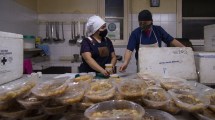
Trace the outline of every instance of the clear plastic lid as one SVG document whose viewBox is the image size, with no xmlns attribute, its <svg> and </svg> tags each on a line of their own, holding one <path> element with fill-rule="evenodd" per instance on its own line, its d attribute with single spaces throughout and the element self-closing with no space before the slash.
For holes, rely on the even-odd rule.
<svg viewBox="0 0 215 120">
<path fill-rule="evenodd" d="M 3 101 L 8 101 L 17 97 L 28 92 L 29 91 L 35 86 L 38 80 L 38 76 L 36 74 L 35 76 L 27 77 L 21 79 L 16 81 L 13 81 L 11 82 L 0 86 L 0 102 Z"/>
<path fill-rule="evenodd" d="M 108 100 L 112 98 L 115 94 L 115 87 L 112 82 L 110 82 L 106 80 L 98 80 L 100 81 L 96 81 L 91 83 L 90 84 L 87 90 L 86 91 L 85 96 L 92 101 L 96 102 Z"/>
<path fill-rule="evenodd" d="M 57 96 L 61 95 L 65 92 L 69 82 L 69 78 L 67 77 L 63 77 L 65 78 L 59 78 L 48 81 L 47 82 L 43 82 L 39 84 L 32 89 L 32 92 L 35 96 L 43 98 L 48 98 Z"/>
<path fill-rule="evenodd" d="M 144 108 L 138 104 L 136 104 L 136 103 L 124 100 L 110 100 L 112 101 L 107 101 L 98 103 L 93 105 L 86 110 L 84 114 L 86 117 L 92 120 L 110 120 L 117 119 L 122 120 L 129 119 L 142 120 L 142 116 L 144 116 L 145 112 Z"/>
<path fill-rule="evenodd" d="M 184 91 L 177 89 L 172 89 L 168 91 L 172 97 L 175 103 L 180 109 L 191 112 L 195 112 L 203 110 L 203 109 L 209 105 L 209 99 L 204 95 L 200 93 L 189 91 L 191 92 L 185 91 Z"/>
<path fill-rule="evenodd" d="M 152 86 L 146 89 L 146 95 L 143 97 L 142 98 L 145 105 L 152 108 L 157 108 L 164 107 L 171 99 L 170 95 L 163 89 L 156 86 Z"/>
<path fill-rule="evenodd" d="M 74 83 L 69 83 L 68 87 L 65 93 L 57 98 L 56 99 L 63 104 L 67 104 L 66 105 L 70 104 L 70 105 L 78 102 L 81 101 L 84 95 L 85 89 L 83 84 L 72 82 Z"/>
<path fill-rule="evenodd" d="M 119 85 L 117 85 L 118 90 L 121 96 L 126 99 L 136 99 L 140 98 L 145 95 L 145 91 L 148 86 L 143 80 L 137 79 L 126 79 L 122 81 L 121 81 Z"/>
</svg>

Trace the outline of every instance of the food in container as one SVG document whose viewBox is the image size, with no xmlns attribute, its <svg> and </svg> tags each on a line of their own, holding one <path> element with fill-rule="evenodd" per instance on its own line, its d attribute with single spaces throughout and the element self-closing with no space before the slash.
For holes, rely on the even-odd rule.
<svg viewBox="0 0 215 120">
<path fill-rule="evenodd" d="M 17 83 L 17 81 L 9 83 L 5 85 L 2 85 L 0 88 L 0 101 L 9 101 L 21 95 L 26 93 L 32 89 L 36 84 L 36 81 L 34 80 L 28 79 L 24 81 L 18 81 Z"/>
<path fill-rule="evenodd" d="M 48 116 L 49 115 L 45 114 L 42 110 L 35 109 L 31 109 L 33 110 L 29 110 L 23 118 L 23 120 L 47 120 Z"/>
<path fill-rule="evenodd" d="M 203 110 L 203 109 L 209 105 L 209 100 L 203 95 L 193 92 L 181 91 L 182 90 L 172 89 L 168 91 L 172 97 L 175 103 L 180 109 L 190 112 L 195 112 Z"/>
<path fill-rule="evenodd" d="M 215 90 L 213 89 L 209 90 L 205 92 L 206 97 L 210 100 L 209 109 L 211 109 L 214 113 L 215 111 Z"/>
<path fill-rule="evenodd" d="M 163 107 L 160 109 L 166 111 L 172 114 L 176 114 L 180 112 L 181 111 L 179 107 L 177 107 L 175 103 L 171 97 L 171 100 Z"/>
<path fill-rule="evenodd" d="M 84 115 L 83 113 L 76 113 L 68 112 L 64 114 L 64 115 L 66 119 L 67 120 L 88 120 Z"/>
<path fill-rule="evenodd" d="M 90 83 L 92 81 L 93 77 L 92 75 L 86 74 L 87 75 L 82 75 L 73 79 L 73 82 L 86 82 Z"/>
<path fill-rule="evenodd" d="M 164 89 L 154 86 L 153 86 L 151 87 L 150 87 L 146 89 L 146 93 L 144 97 L 142 97 L 143 102 L 147 107 L 156 108 L 160 108 L 165 106 L 171 99 L 170 95 L 168 94 L 167 93 Z"/>
<path fill-rule="evenodd" d="M 9 101 L 4 102 L 0 102 L 0 111 L 8 109 L 10 106 L 11 108 L 11 103 L 15 102 L 12 100 Z"/>
<path fill-rule="evenodd" d="M 60 102 L 60 103 L 68 105 L 71 105 L 80 101 L 83 99 L 85 90 L 84 85 L 80 83 L 78 83 L 72 82 L 74 83 L 69 83 L 68 87 L 65 93 L 56 99 Z"/>
<path fill-rule="evenodd" d="M 170 114 L 166 112 L 160 110 L 152 109 L 145 109 L 145 115 L 144 115 L 142 120 L 176 120 L 176 118 Z"/>
<path fill-rule="evenodd" d="M 60 78 L 53 80 L 52 80 L 38 84 L 37 86 L 32 89 L 32 93 L 37 97 L 44 98 L 44 99 L 53 97 L 61 95 L 66 91 L 69 81 L 66 80 L 69 78 L 65 77 L 67 78 Z"/>
<path fill-rule="evenodd" d="M 34 95 L 32 93 L 28 93 L 24 95 L 17 98 L 17 101 L 23 106 L 27 109 L 33 109 L 40 108 L 41 107 L 44 102 L 45 104 L 45 99 L 38 98 Z"/>
<path fill-rule="evenodd" d="M 114 97 L 115 93 L 115 85 L 114 87 L 113 83 L 110 82 L 105 80 L 100 80 L 98 81 L 92 82 L 86 91 L 85 96 L 90 100 L 94 102 L 98 102 L 108 100 Z"/>
<path fill-rule="evenodd" d="M 205 109 L 201 112 L 199 113 L 195 112 L 197 113 L 193 113 L 193 114 L 197 119 L 202 120 L 214 120 L 215 118 L 215 116 L 214 112 L 209 109 Z"/>
<path fill-rule="evenodd" d="M 22 106 L 15 102 L 13 102 L 12 105 L 13 106 L 8 108 L 8 109 L 1 111 L 0 112 L 0 116 L 7 117 L 5 118 L 19 119 L 24 118 L 22 117 L 26 114 L 27 110 L 22 107 Z"/>
<path fill-rule="evenodd" d="M 162 78 L 160 82 L 161 87 L 167 90 L 180 88 L 181 89 L 185 89 L 186 88 L 187 89 L 190 87 L 185 84 L 186 80 L 184 79 L 179 78 L 175 77 L 169 77 L 167 78 Z M 184 86 L 185 88 L 183 88 Z"/>
<path fill-rule="evenodd" d="M 50 115 L 52 115 L 63 114 L 67 109 L 67 105 L 63 105 L 55 100 L 54 99 L 50 99 L 46 105 L 43 105 L 43 108 L 45 112 L 46 113 Z"/>
<path fill-rule="evenodd" d="M 142 117 L 145 113 L 145 111 L 140 105 L 133 102 L 128 101 L 124 100 L 110 100 L 112 101 L 107 101 L 95 104 L 90 107 L 85 111 L 84 115 L 91 120 L 110 120 L 117 119 L 122 120 L 126 119 L 133 120 L 142 120 Z"/>
<path fill-rule="evenodd" d="M 131 79 L 129 80 L 124 80 L 117 86 L 118 88 L 118 90 L 121 96 L 125 99 L 139 99 L 143 96 L 145 95 L 145 91 L 148 86 L 147 85 L 143 80 L 135 79 Z"/>
</svg>

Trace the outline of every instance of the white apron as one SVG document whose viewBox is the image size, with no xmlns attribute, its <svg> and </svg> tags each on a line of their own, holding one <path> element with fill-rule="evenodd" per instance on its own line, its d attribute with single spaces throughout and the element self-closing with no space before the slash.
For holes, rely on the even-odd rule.
<svg viewBox="0 0 215 120">
<path fill-rule="evenodd" d="M 153 44 L 149 44 L 145 45 L 141 44 L 142 33 L 142 29 L 141 32 L 140 38 L 139 42 L 140 40 L 139 49 L 143 47 L 159 47 L 158 44 L 158 40 L 156 35 L 153 29 L 152 30 L 152 31 L 155 37 L 156 41 L 157 42 Z M 139 62 L 137 59 L 137 72 L 139 72 Z M 139 57 L 138 58 L 139 60 Z"/>
</svg>

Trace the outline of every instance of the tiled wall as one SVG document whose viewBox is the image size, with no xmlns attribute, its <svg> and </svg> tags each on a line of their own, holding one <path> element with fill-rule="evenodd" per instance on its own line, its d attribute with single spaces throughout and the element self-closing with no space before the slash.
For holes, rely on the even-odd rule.
<svg viewBox="0 0 215 120">
<path fill-rule="evenodd" d="M 37 19 L 37 13 L 15 2 L 15 0 L 0 0 L 0 31 L 2 31 L 16 33 L 28 35 L 37 35 L 38 30 Z"/>
<path fill-rule="evenodd" d="M 80 52 L 80 47 L 76 45 L 70 45 L 69 42 L 68 42 L 71 37 L 71 27 L 69 23 L 71 21 L 76 20 L 87 21 L 87 19 L 91 16 L 93 15 L 89 14 L 43 14 L 39 14 L 38 18 L 41 22 L 39 26 L 39 37 L 40 35 L 43 39 L 45 36 L 45 24 L 42 22 L 49 21 L 64 21 L 64 34 L 66 41 L 62 43 L 53 43 L 49 44 L 50 48 L 51 56 L 51 60 L 57 60 L 62 56 L 71 56 Z M 168 33 L 174 37 L 176 36 L 176 14 L 154 14 L 153 17 L 153 21 L 154 25 L 159 25 L 163 27 Z M 131 61 L 128 67 L 127 72 L 136 72 L 136 61 L 133 54 L 132 60 Z M 138 27 L 138 16 L 137 14 L 133 14 L 131 18 L 132 18 L 132 24 L 131 22 L 132 28 L 131 26 L 132 30 Z M 126 48 L 126 46 L 116 46 L 115 49 L 117 55 L 124 55 L 124 52 Z M 81 36 L 82 34 L 83 27 L 81 23 Z M 60 33 L 60 38 L 62 35 L 60 31 Z"/>
</svg>

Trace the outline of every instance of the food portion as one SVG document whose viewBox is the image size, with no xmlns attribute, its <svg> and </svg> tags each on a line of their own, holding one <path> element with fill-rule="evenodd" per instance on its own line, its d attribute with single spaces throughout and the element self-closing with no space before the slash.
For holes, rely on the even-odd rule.
<svg viewBox="0 0 215 120">
<path fill-rule="evenodd" d="M 26 93 L 32 89 L 36 84 L 36 82 L 34 81 L 27 81 L 29 82 L 25 82 L 21 84 L 13 85 L 6 87 L 3 86 L 1 87 L 5 89 L 1 89 L 0 97 L 0 101 L 8 101 L 21 95 Z"/>
<path fill-rule="evenodd" d="M 123 98 L 128 99 L 136 99 L 140 98 L 145 95 L 145 91 L 147 87 L 146 83 L 142 80 L 134 79 L 136 80 L 126 80 L 122 81 L 118 87 L 119 92 L 122 96 Z"/>
<path fill-rule="evenodd" d="M 61 95 L 65 92 L 68 85 L 68 83 L 66 81 L 62 80 L 54 80 L 46 82 L 40 84 L 34 88 L 32 89 L 32 93 L 38 97 L 47 98 Z"/>
<path fill-rule="evenodd" d="M 170 97 L 166 92 L 164 89 L 157 87 L 150 87 L 146 89 L 146 95 L 142 98 L 145 105 L 152 108 L 157 108 L 164 107 L 164 105 L 165 105 L 170 101 Z"/>
<path fill-rule="evenodd" d="M 18 98 L 17 99 L 18 102 L 27 109 L 35 109 L 40 107 L 45 101 L 44 99 L 37 98 L 36 96 L 31 93 L 21 96 Z"/>
<path fill-rule="evenodd" d="M 202 95 L 198 95 L 197 93 L 189 92 L 182 91 L 178 90 L 173 90 L 175 89 L 167 91 L 171 94 L 171 95 L 175 103 L 180 109 L 191 112 L 197 112 L 202 110 L 209 104 L 209 100 L 205 97 Z"/>
<path fill-rule="evenodd" d="M 77 77 L 73 79 L 73 82 L 91 82 L 93 78 L 93 76 L 91 75 L 84 75 Z"/>
<path fill-rule="evenodd" d="M 119 117 L 124 118 L 135 118 L 139 116 L 139 114 L 137 110 L 127 109 L 115 109 L 111 110 L 108 110 L 97 112 L 92 113 L 91 117 L 98 118 L 115 118 Z"/>
<path fill-rule="evenodd" d="M 110 82 L 106 81 L 95 81 L 97 82 L 92 82 L 89 87 L 86 91 L 86 92 L 85 96 L 92 101 L 97 102 L 111 99 L 114 95 L 115 93 L 115 89 L 114 85 Z"/>
<path fill-rule="evenodd" d="M 68 87 L 65 93 L 61 96 L 57 98 L 62 104 L 70 104 L 70 105 L 81 101 L 84 96 L 84 94 L 85 90 L 83 85 L 81 84 L 79 84 L 71 83 Z"/>
<path fill-rule="evenodd" d="M 198 99 L 194 97 L 196 96 L 190 95 L 178 95 L 177 98 L 182 102 L 193 105 L 202 104 L 202 102 Z"/>
</svg>

